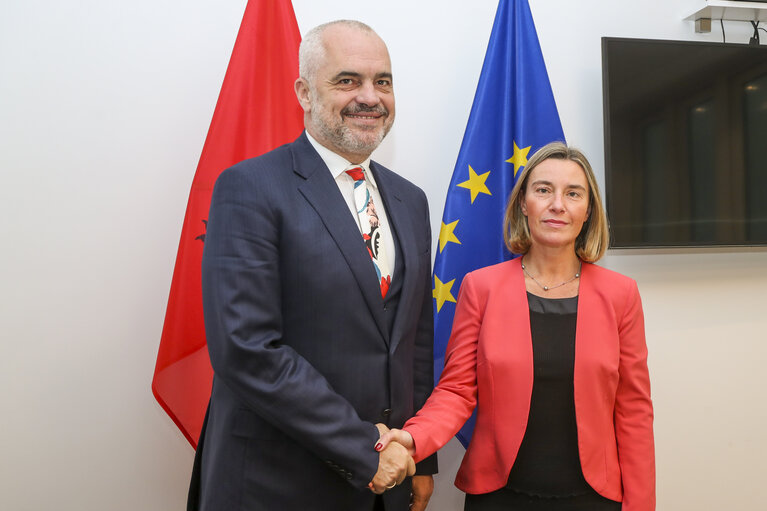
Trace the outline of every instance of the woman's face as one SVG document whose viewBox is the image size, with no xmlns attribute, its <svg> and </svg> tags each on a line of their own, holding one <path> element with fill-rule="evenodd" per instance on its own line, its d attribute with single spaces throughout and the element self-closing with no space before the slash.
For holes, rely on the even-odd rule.
<svg viewBox="0 0 767 511">
<path fill-rule="evenodd" d="M 576 239 L 589 216 L 589 185 L 584 171 L 578 163 L 568 160 L 546 159 L 531 171 L 521 203 L 522 212 L 527 218 L 533 246 L 538 245 L 556 248 L 574 247 Z"/>
</svg>

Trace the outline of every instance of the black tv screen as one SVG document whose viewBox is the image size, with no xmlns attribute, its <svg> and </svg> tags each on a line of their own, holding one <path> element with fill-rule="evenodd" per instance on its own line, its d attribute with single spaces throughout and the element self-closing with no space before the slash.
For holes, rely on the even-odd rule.
<svg viewBox="0 0 767 511">
<path fill-rule="evenodd" d="M 616 38 L 602 38 L 605 139 L 606 202 L 611 228 L 611 247 L 653 247 L 767 245 L 767 46 Z"/>
</svg>

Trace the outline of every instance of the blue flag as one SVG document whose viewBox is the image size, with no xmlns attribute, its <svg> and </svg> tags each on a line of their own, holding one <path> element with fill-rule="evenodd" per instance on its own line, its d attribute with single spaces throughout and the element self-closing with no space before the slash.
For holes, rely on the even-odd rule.
<svg viewBox="0 0 767 511">
<path fill-rule="evenodd" d="M 472 108 L 447 195 L 439 237 L 434 273 L 435 380 L 439 377 L 444 365 L 444 355 L 453 322 L 457 292 L 465 274 L 475 269 L 501 262 L 514 257 L 505 247 L 503 239 L 503 220 L 507 199 L 516 181 L 516 177 L 535 151 L 549 142 L 565 140 L 531 14 L 527 0 L 500 0 Z M 457 435 L 463 445 L 467 446 L 473 430 L 475 413 Z"/>
</svg>

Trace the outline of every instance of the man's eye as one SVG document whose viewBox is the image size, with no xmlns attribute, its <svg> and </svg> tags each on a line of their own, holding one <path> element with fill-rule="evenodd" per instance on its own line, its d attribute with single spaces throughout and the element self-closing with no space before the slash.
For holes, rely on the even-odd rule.
<svg viewBox="0 0 767 511">
<path fill-rule="evenodd" d="M 391 82 L 388 80 L 378 80 L 377 83 L 377 85 L 386 87 L 391 85 Z"/>
<path fill-rule="evenodd" d="M 349 85 L 353 83 L 352 79 L 348 78 L 343 79 L 339 80 L 339 83 L 345 85 Z"/>
</svg>

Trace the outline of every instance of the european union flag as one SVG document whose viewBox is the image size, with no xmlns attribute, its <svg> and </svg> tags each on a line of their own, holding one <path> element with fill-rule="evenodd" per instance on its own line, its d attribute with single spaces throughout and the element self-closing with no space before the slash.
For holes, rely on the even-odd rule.
<svg viewBox="0 0 767 511">
<path fill-rule="evenodd" d="M 444 355 L 453 321 L 457 291 L 465 274 L 475 269 L 508 260 L 514 256 L 505 248 L 503 237 L 503 221 L 506 203 L 520 169 L 526 165 L 528 156 L 550 141 L 565 140 L 531 14 L 527 0 L 501 0 L 498 7 L 475 98 L 446 199 L 435 262 L 433 295 L 436 301 L 434 320 L 435 327 L 435 379 L 444 368 Z M 469 443 L 474 425 L 474 415 L 457 435 L 464 446 Z"/>
</svg>

